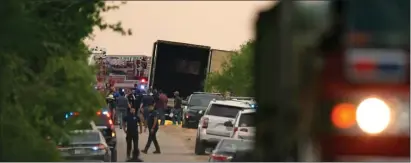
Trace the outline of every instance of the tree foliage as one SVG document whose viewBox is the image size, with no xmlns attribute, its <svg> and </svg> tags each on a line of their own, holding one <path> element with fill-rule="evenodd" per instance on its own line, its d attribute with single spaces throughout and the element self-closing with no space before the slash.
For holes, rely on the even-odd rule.
<svg viewBox="0 0 411 163">
<path fill-rule="evenodd" d="M 84 39 L 90 36 L 95 26 L 101 29 L 111 29 L 124 35 L 131 34 L 131 31 L 126 31 L 121 27 L 121 23 L 107 24 L 101 17 L 102 13 L 119 7 L 106 5 L 103 0 L 76 0 L 72 1 L 56 0 L 1 0 L 0 5 L 0 18 L 2 22 L 0 26 L 0 123 L 0 161 L 59 161 L 60 159 L 54 143 L 45 139 L 48 136 L 56 139 L 66 135 L 67 131 L 77 126 L 73 124 L 63 124 L 65 113 L 72 111 L 80 112 L 81 117 L 85 122 L 95 115 L 96 110 L 104 105 L 104 101 L 101 95 L 93 89 L 92 85 L 95 80 L 93 69 L 86 63 L 89 55 L 88 47 L 83 43 Z"/>
<path fill-rule="evenodd" d="M 239 50 L 235 51 L 235 54 L 231 55 L 228 61 L 224 62 L 222 66 L 223 70 L 220 72 L 214 72 L 209 74 L 206 81 L 206 91 L 215 91 L 222 92 L 231 91 L 234 95 L 239 96 L 253 96 L 253 88 L 252 90 L 254 78 L 253 71 L 253 56 L 254 42 L 250 40 L 241 46 Z"/>
</svg>

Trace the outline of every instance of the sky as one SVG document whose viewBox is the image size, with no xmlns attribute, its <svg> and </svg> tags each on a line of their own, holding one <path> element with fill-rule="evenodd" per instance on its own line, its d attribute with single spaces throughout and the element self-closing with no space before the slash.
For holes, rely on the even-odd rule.
<svg viewBox="0 0 411 163">
<path fill-rule="evenodd" d="M 93 40 L 88 40 L 84 41 L 90 46 L 93 47 L 97 46 L 105 49 L 109 55 L 143 55 L 152 56 L 153 44 L 156 40 L 164 40 L 189 43 L 210 46 L 214 49 L 227 50 L 236 50 L 242 44 L 248 40 L 253 38 L 253 33 L 255 18 L 260 10 L 270 7 L 273 1 L 128 1 L 126 5 L 121 5 L 119 10 L 111 11 L 104 14 L 103 18 L 108 22 L 115 23 L 113 22 L 121 21 L 124 27 L 132 30 L 133 36 L 126 36 L 107 30 L 103 31 L 95 30 Z M 119 2 L 106 2 L 110 4 Z"/>
</svg>

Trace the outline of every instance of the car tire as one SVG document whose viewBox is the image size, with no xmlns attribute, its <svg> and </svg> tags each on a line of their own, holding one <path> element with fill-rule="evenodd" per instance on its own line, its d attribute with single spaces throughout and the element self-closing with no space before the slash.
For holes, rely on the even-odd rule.
<svg viewBox="0 0 411 163">
<path fill-rule="evenodd" d="M 195 147 L 195 154 L 197 155 L 201 155 L 205 154 L 205 147 L 203 141 L 202 143 L 198 137 L 196 138 Z"/>
</svg>

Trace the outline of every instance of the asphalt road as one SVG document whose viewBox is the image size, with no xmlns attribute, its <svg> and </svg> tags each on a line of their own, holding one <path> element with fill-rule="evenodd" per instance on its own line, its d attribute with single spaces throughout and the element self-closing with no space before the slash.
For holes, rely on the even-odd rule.
<svg viewBox="0 0 411 163">
<path fill-rule="evenodd" d="M 162 128 L 160 128 L 157 134 L 157 138 L 159 142 L 162 154 L 155 154 L 151 153 L 155 150 L 153 143 L 151 146 L 147 154 L 140 153 L 140 155 L 144 162 L 207 162 L 207 156 L 196 156 L 184 140 L 184 138 L 180 137 L 179 134 L 170 134 L 170 129 L 166 130 L 162 130 Z M 118 128 L 116 128 L 117 136 L 117 161 L 122 162 L 126 161 L 126 146 L 125 133 Z M 139 138 L 139 146 L 140 150 L 143 149 L 147 141 L 148 133 L 142 133 Z"/>
</svg>

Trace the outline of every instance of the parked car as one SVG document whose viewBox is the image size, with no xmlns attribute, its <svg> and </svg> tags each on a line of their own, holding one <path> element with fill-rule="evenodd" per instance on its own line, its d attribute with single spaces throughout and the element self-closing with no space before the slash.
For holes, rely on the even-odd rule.
<svg viewBox="0 0 411 163">
<path fill-rule="evenodd" d="M 199 126 L 197 130 L 197 133 L 195 145 L 195 154 L 199 155 L 204 154 L 206 149 L 215 147 L 220 140 L 224 138 L 230 138 L 233 127 L 228 127 L 224 124 L 228 121 L 234 121 L 239 111 L 252 108 L 252 104 L 248 102 L 243 101 L 229 100 L 212 100 L 209 105 L 200 121 Z"/>
<path fill-rule="evenodd" d="M 243 139 L 254 140 L 255 130 L 254 120 L 253 119 L 256 113 L 256 110 L 254 109 L 249 109 L 241 111 L 237 114 L 237 115 L 235 120 L 233 124 L 232 121 L 227 121 L 225 124 L 225 126 L 229 127 L 233 127 L 233 131 L 231 133 L 231 138 L 239 139 Z"/>
<path fill-rule="evenodd" d="M 90 122 L 90 123 L 92 127 L 91 129 L 95 130 L 100 131 L 105 139 L 105 140 L 111 151 L 112 155 L 111 161 L 117 161 L 117 151 L 116 147 L 117 139 L 116 134 L 115 127 L 111 118 L 110 119 L 110 114 L 107 110 L 97 111 L 97 118 Z M 79 115 L 79 113 L 77 112 L 71 112 L 67 114 L 66 115 L 66 119 L 71 120 L 75 120 L 75 117 Z M 87 128 L 80 128 L 83 129 L 89 129 Z"/>
<path fill-rule="evenodd" d="M 222 100 L 223 98 L 222 94 L 216 93 L 196 92 L 195 92 L 189 96 L 185 106 L 184 107 L 182 119 L 182 127 L 185 128 L 193 128 L 193 127 L 197 128 L 200 120 L 208 106 L 213 99 L 218 100 Z"/>
<path fill-rule="evenodd" d="M 61 141 L 58 145 L 58 149 L 61 155 L 65 161 L 76 161 L 99 162 L 111 162 L 111 152 L 108 145 L 107 145 L 103 136 L 98 130 L 76 130 L 71 132 L 68 140 Z"/>
<path fill-rule="evenodd" d="M 97 128 L 102 134 L 110 148 L 112 155 L 111 161 L 116 162 L 117 160 L 117 147 L 116 149 L 117 139 L 116 134 L 115 127 L 111 118 L 110 117 L 110 113 L 106 111 L 100 111 L 98 112 L 97 113 L 97 117 L 95 121 L 95 124 Z"/>
<path fill-rule="evenodd" d="M 253 141 L 248 140 L 236 139 L 229 138 L 225 138 L 220 140 L 216 147 L 212 152 L 209 157 L 209 162 L 230 162 L 233 157 L 237 152 L 242 151 L 251 150 L 253 147 Z"/>
</svg>

